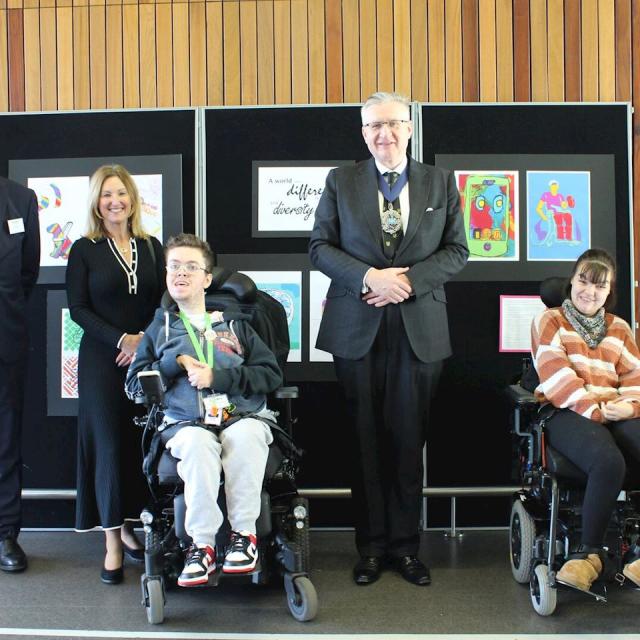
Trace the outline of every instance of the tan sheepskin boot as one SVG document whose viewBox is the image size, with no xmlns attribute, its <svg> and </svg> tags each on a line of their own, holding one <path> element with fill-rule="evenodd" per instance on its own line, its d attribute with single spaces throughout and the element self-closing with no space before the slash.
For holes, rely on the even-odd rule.
<svg viewBox="0 0 640 640">
<path fill-rule="evenodd" d="M 623 569 L 623 575 L 640 587 L 640 559 L 637 560 L 625 565 Z"/>
<path fill-rule="evenodd" d="M 603 567 L 600 558 L 597 554 L 590 554 L 584 559 L 572 559 L 567 561 L 561 568 L 556 575 L 556 579 L 584 591 L 589 591 L 593 582 L 597 579 L 601 572 Z M 640 565 L 637 570 L 640 577 Z"/>
</svg>

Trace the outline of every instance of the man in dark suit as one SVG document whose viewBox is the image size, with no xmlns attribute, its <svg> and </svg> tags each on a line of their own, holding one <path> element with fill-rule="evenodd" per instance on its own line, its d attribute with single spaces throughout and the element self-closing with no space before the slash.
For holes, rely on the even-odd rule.
<svg viewBox="0 0 640 640">
<path fill-rule="evenodd" d="M 0 569 L 11 572 L 22 571 L 27 567 L 27 559 L 17 540 L 20 528 L 21 508 L 21 436 L 24 375 L 27 355 L 26 300 L 37 280 L 40 255 L 40 244 L 37 201 L 34 191 L 19 184 L 0 177 L 0 219 L 2 226 L 0 233 L 0 485 Z"/>
<path fill-rule="evenodd" d="M 373 157 L 361 163 L 330 170 L 317 210 L 309 248 L 312 264 L 331 279 L 316 346 L 333 354 L 337 377 L 343 389 L 354 428 L 356 446 L 352 492 L 356 513 L 356 543 L 360 556 L 352 574 L 357 585 L 370 584 L 379 578 L 385 560 L 389 560 L 407 581 L 419 585 L 430 584 L 430 572 L 417 557 L 423 468 L 422 456 L 429 408 L 445 358 L 451 354 L 443 284 L 464 267 L 468 256 L 458 191 L 451 172 L 417 162 L 406 155 L 412 131 L 409 103 L 399 94 L 376 93 L 362 106 L 362 135 Z"/>
</svg>

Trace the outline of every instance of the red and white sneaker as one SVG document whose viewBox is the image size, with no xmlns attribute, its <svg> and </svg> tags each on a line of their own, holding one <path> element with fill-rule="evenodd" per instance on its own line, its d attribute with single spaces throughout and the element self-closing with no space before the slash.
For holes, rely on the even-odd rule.
<svg viewBox="0 0 640 640">
<path fill-rule="evenodd" d="M 247 531 L 237 532 L 232 530 L 223 566 L 223 573 L 248 573 L 255 569 L 258 558 L 257 540 L 256 535 Z"/>
<path fill-rule="evenodd" d="M 215 571 L 216 567 L 215 551 L 210 545 L 200 546 L 193 544 L 187 551 L 184 568 L 178 579 L 178 585 L 184 587 L 197 586 L 208 583 L 208 576 Z"/>
</svg>

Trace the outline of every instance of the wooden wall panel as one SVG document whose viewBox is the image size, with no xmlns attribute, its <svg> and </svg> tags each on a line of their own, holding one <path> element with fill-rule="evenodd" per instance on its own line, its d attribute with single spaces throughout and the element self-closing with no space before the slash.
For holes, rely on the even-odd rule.
<svg viewBox="0 0 640 640">
<path fill-rule="evenodd" d="M 461 102 L 463 98 L 462 87 L 462 52 L 463 48 L 462 41 L 462 0 L 445 0 L 445 52 L 446 74 L 446 93 L 445 97 L 446 101 L 457 102 Z"/>
<path fill-rule="evenodd" d="M 563 0 L 548 0 L 547 25 L 548 34 L 547 49 L 548 99 L 553 102 L 560 102 L 564 100 L 564 90 L 565 86 L 564 73 L 564 13 Z"/>
<path fill-rule="evenodd" d="M 565 87 L 565 99 L 568 101 L 580 101 L 582 96 L 582 63 L 581 44 L 581 0 L 564 0 L 564 65 Z"/>
<path fill-rule="evenodd" d="M 74 70 L 73 81 L 73 108 L 81 110 L 90 109 L 90 72 L 89 65 L 90 59 L 89 36 L 89 25 L 88 6 L 81 0 L 74 0 L 73 13 L 73 66 Z"/>
<path fill-rule="evenodd" d="M 377 28 L 376 19 L 376 4 L 375 0 L 360 0 L 360 41 L 359 45 L 360 65 L 360 99 L 364 100 L 377 89 L 376 41 Z M 412 60 L 412 69 L 415 69 L 415 61 Z M 426 69 L 425 71 L 425 83 L 426 81 Z"/>
<path fill-rule="evenodd" d="M 7 21 L 7 10 L 3 7 L 0 11 L 0 111 L 9 111 L 9 81 L 8 72 L 9 68 L 8 61 Z"/>
<path fill-rule="evenodd" d="M 326 2 L 325 7 L 326 41 L 326 80 L 327 90 L 326 94 L 327 102 L 342 102 L 343 98 L 343 84 L 342 71 L 343 63 L 342 40 L 342 26 L 341 3 L 337 2 Z"/>
<path fill-rule="evenodd" d="M 598 73 L 599 101 L 611 101 L 615 100 L 615 80 L 616 46 L 615 23 L 615 13 L 614 0 L 598 0 Z"/>
<path fill-rule="evenodd" d="M 245 105 L 253 105 L 257 104 L 258 95 L 257 78 L 257 35 L 256 12 L 256 3 L 251 1 L 245 0 L 239 4 L 240 14 L 240 38 L 241 46 L 240 50 L 241 56 L 241 102 Z"/>
<path fill-rule="evenodd" d="M 324 0 L 308 0 L 309 47 L 309 65 L 310 103 L 323 103 L 327 100 L 326 66 L 325 43 L 326 41 Z"/>
<path fill-rule="evenodd" d="M 514 22 L 514 99 L 518 102 L 525 102 L 531 100 L 531 62 L 530 29 L 529 0 L 514 0 L 513 8 Z"/>
<path fill-rule="evenodd" d="M 479 100 L 479 57 L 478 44 L 479 36 L 478 29 L 479 25 L 478 20 L 478 7 L 475 0 L 462 0 L 462 68 L 463 90 L 462 95 L 463 101 L 474 102 Z"/>
<path fill-rule="evenodd" d="M 106 28 L 108 35 L 106 47 L 107 103 L 108 108 L 121 108 L 124 104 L 123 72 L 122 11 L 122 6 L 115 4 L 106 4 Z M 159 68 L 165 72 L 170 67 L 160 66 L 160 59 L 158 58 Z M 170 5 L 158 5 L 158 9 L 166 7 Z M 62 63 L 59 59 L 58 66 L 59 70 Z M 60 46 L 60 39 L 57 44 Z"/>
<path fill-rule="evenodd" d="M 497 98 L 497 56 L 496 29 L 496 0 L 479 0 L 479 58 L 480 72 L 479 76 L 480 84 L 480 100 L 484 102 L 495 102 Z"/>
<path fill-rule="evenodd" d="M 74 85 L 73 81 L 74 71 L 73 38 L 73 9 L 69 6 L 56 7 L 56 40 L 57 62 L 58 106 L 58 110 L 68 110 L 74 108 Z M 110 104 L 107 106 L 122 106 L 121 104 L 117 105 Z"/>
<path fill-rule="evenodd" d="M 24 36 L 25 102 L 25 109 L 30 111 L 41 109 L 41 89 L 40 66 L 40 37 L 39 12 L 37 9 L 29 8 L 24 10 L 23 18 Z"/>
<path fill-rule="evenodd" d="M 189 7 L 189 38 L 190 76 L 190 105 L 203 106 L 207 104 L 207 74 L 206 8 L 204 2 L 190 2 Z"/>
<path fill-rule="evenodd" d="M 445 5 L 444 0 L 428 0 L 428 64 L 427 68 L 428 90 L 428 99 L 433 102 L 444 102 L 446 98 L 446 73 L 445 50 L 445 37 L 446 33 L 445 22 Z M 422 48 L 422 44 L 419 39 L 414 45 L 418 50 Z"/>
<path fill-rule="evenodd" d="M 394 18 L 393 22 L 394 64 L 394 87 L 397 92 L 407 96 L 411 96 L 411 44 L 410 11 L 410 0 L 395 0 L 393 14 Z"/>
<path fill-rule="evenodd" d="M 359 5 L 358 0 L 342 0 L 342 36 L 343 58 L 343 100 L 348 103 L 360 101 L 360 78 L 359 33 L 358 22 L 359 24 Z"/>
<path fill-rule="evenodd" d="M 7 110 L 68 109 L 239 104 L 358 102 L 377 90 L 397 90 L 416 100 L 445 101 L 590 101 L 633 100 L 632 49 L 640 34 L 631 30 L 635 0 L 0 0 L 0 108 Z"/>
<path fill-rule="evenodd" d="M 275 56 L 275 102 L 286 104 L 291 103 L 291 25 L 290 4 L 281 0 L 274 1 L 274 34 Z M 338 69 L 341 72 L 341 63 Z"/>
<path fill-rule="evenodd" d="M 272 0 L 262 0 L 257 3 L 258 71 L 258 100 L 259 104 L 273 104 L 275 99 L 274 72 L 275 68 L 274 47 L 274 9 Z M 207 9 L 211 4 L 209 2 Z M 209 103 L 211 105 L 211 96 Z"/>
<path fill-rule="evenodd" d="M 599 96 L 599 87 L 598 76 L 599 66 L 598 59 L 599 55 L 598 46 L 599 42 L 598 33 L 598 0 L 582 0 L 581 13 L 581 39 L 582 61 L 582 99 L 585 101 L 597 101 Z"/>
<path fill-rule="evenodd" d="M 92 109 L 103 109 L 107 107 L 106 68 L 106 13 L 104 0 L 96 0 L 96 4 L 90 5 L 89 12 L 90 72 L 90 101 Z M 143 78 L 151 77 L 152 73 L 146 73 Z M 155 61 L 153 66 L 148 69 L 155 69 Z"/>
<path fill-rule="evenodd" d="M 211 3 L 206 3 L 207 37 L 207 92 L 208 100 L 207 104 L 212 105 L 220 105 L 224 104 L 224 77 L 223 70 L 224 66 L 223 43 L 223 18 L 222 3 Z M 266 5 L 270 3 L 260 3 L 259 6 Z M 265 103 L 269 103 L 274 100 L 265 100 Z"/>
<path fill-rule="evenodd" d="M 307 0 L 291 0 L 291 29 L 292 33 L 291 42 L 292 76 L 292 103 L 297 104 L 309 103 L 309 89 L 308 32 L 308 7 Z M 356 50 L 356 56 L 360 55 Z"/>
<path fill-rule="evenodd" d="M 621 101 L 630 101 L 632 97 L 632 32 L 631 27 L 632 23 L 631 0 L 616 0 L 615 5 L 615 33 L 616 53 L 615 57 L 616 89 L 616 100 Z"/>
<path fill-rule="evenodd" d="M 496 0 L 496 47 L 497 69 L 497 99 L 501 102 L 508 102 L 513 101 L 514 95 L 514 86 L 513 67 L 514 63 L 513 46 L 513 21 L 512 0 Z"/>
<path fill-rule="evenodd" d="M 224 58 L 223 72 L 224 84 L 224 104 L 240 104 L 241 99 L 240 88 L 240 8 L 237 2 L 225 2 L 222 6 L 222 22 L 224 49 L 223 48 Z"/>
<path fill-rule="evenodd" d="M 148 73 L 141 73 L 140 80 L 140 105 L 144 108 L 149 108 L 156 107 L 158 103 L 157 98 L 157 77 L 156 34 L 155 7 L 152 3 L 139 4 L 139 26 L 140 70 L 149 69 Z"/>
<path fill-rule="evenodd" d="M 534 0 L 530 4 L 530 21 L 531 39 L 530 43 L 531 57 L 531 97 L 532 101 L 547 101 L 549 96 L 548 77 L 548 42 L 547 9 L 546 3 Z"/>
<path fill-rule="evenodd" d="M 189 4 L 182 2 L 172 4 L 173 50 L 173 105 L 177 107 L 190 106 L 190 75 L 189 52 Z M 237 3 L 229 3 L 236 7 L 236 29 L 235 38 L 236 46 L 240 47 L 237 31 Z M 238 71 L 237 78 L 239 84 L 240 77 Z"/>
</svg>

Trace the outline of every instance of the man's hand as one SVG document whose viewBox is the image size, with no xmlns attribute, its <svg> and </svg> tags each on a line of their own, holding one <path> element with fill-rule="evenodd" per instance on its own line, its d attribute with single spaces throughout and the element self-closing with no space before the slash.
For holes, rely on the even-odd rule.
<svg viewBox="0 0 640 640">
<path fill-rule="evenodd" d="M 407 300 L 414 291 L 409 280 L 405 274 L 409 269 L 409 267 L 392 267 L 380 270 L 372 268 L 366 276 L 365 284 L 369 287 L 370 291 L 362 297 L 366 303 L 378 307 L 385 306 L 390 303 L 396 304 Z"/>
<path fill-rule="evenodd" d="M 633 405 L 630 401 L 624 400 L 619 401 L 610 401 L 601 403 L 600 407 L 604 418 L 608 421 L 614 422 L 632 418 L 635 412 Z"/>
<path fill-rule="evenodd" d="M 207 388 L 212 388 L 214 376 L 213 370 L 206 364 L 200 362 L 191 356 L 185 354 L 177 357 L 177 361 L 187 372 L 187 376 L 190 384 L 200 390 Z"/>
</svg>

